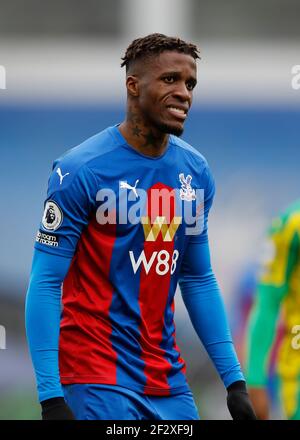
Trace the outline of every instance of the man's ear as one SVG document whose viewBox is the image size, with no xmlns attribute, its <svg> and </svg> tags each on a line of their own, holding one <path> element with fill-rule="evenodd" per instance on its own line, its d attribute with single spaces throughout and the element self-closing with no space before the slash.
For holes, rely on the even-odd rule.
<svg viewBox="0 0 300 440">
<path fill-rule="evenodd" d="M 126 85 L 128 93 L 132 96 L 137 97 L 139 96 L 139 81 L 136 75 L 128 75 L 126 79 Z"/>
</svg>

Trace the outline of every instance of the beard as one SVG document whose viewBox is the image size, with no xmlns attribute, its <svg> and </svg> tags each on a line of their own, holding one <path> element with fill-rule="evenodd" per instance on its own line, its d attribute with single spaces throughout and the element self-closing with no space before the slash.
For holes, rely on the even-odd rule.
<svg viewBox="0 0 300 440">
<path fill-rule="evenodd" d="M 171 134 L 176 136 L 179 137 L 183 134 L 184 130 L 184 128 L 182 127 L 175 127 L 166 123 L 159 123 L 161 124 L 157 124 L 157 128 L 162 132 L 167 134 Z"/>
<path fill-rule="evenodd" d="M 155 116 L 154 116 L 152 112 L 144 112 L 145 127 L 146 126 L 151 127 L 151 126 L 161 133 L 174 135 L 178 137 L 179 137 L 183 134 L 184 130 L 184 129 L 183 125 L 178 127 L 175 126 L 170 123 L 166 122 Z"/>
</svg>

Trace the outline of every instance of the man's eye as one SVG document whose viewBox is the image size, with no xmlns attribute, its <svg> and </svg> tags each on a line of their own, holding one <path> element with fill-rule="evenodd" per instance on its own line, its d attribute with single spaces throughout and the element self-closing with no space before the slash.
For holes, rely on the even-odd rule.
<svg viewBox="0 0 300 440">
<path fill-rule="evenodd" d="M 165 82 L 169 83 L 169 84 L 174 82 L 174 77 L 172 76 L 167 76 L 164 78 Z"/>
<path fill-rule="evenodd" d="M 189 90 L 193 90 L 195 86 L 195 84 L 191 82 L 188 82 L 187 85 L 187 89 Z"/>
</svg>

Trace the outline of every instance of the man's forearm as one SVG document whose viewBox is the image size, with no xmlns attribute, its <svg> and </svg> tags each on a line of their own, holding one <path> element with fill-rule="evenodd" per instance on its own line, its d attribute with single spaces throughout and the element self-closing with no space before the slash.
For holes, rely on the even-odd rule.
<svg viewBox="0 0 300 440">
<path fill-rule="evenodd" d="M 30 280 L 26 300 L 26 310 L 25 317 L 27 338 L 32 360 L 34 366 L 38 388 L 39 400 L 42 401 L 55 397 L 59 397 L 63 395 L 59 374 L 58 353 L 61 306 L 61 285 L 70 265 L 71 259 L 35 250 Z"/>
<path fill-rule="evenodd" d="M 214 364 L 226 388 L 235 381 L 244 380 L 244 378 L 233 344 L 223 302 L 217 282 L 211 268 L 206 274 L 198 275 L 186 275 L 180 282 L 180 286 L 183 298 L 190 317 L 194 327 L 198 335 Z"/>
</svg>

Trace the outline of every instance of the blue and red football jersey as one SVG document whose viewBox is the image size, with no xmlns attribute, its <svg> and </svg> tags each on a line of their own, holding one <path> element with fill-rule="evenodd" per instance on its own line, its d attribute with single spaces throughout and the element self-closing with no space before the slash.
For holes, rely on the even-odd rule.
<svg viewBox="0 0 300 440">
<path fill-rule="evenodd" d="M 80 383 L 111 384 L 121 385 L 136 391 L 156 395 L 168 395 L 188 390 L 185 374 L 185 363 L 177 346 L 174 319 L 174 297 L 186 249 L 191 244 L 207 241 L 207 217 L 214 193 L 214 183 L 206 161 L 199 152 L 180 139 L 171 135 L 164 155 L 155 158 L 143 155 L 127 144 L 118 127 L 114 126 L 103 131 L 68 152 L 55 162 L 50 179 L 44 214 L 36 240 L 35 247 L 44 252 L 72 258 L 72 262 L 63 284 L 63 309 L 60 328 L 59 355 L 60 380 L 62 384 Z M 201 224 L 197 234 L 187 232 L 191 226 L 187 220 L 195 214 Z M 204 199 L 196 198 L 197 190 L 204 190 Z"/>
</svg>

